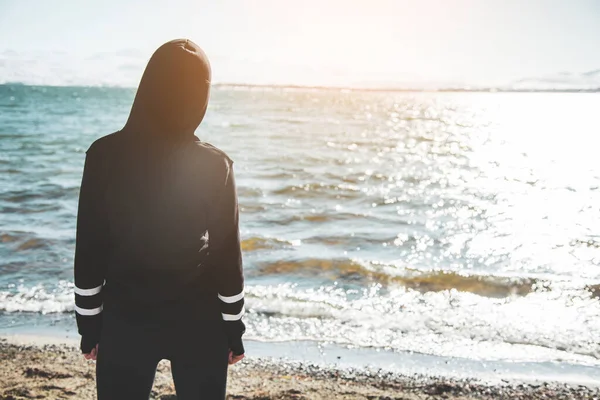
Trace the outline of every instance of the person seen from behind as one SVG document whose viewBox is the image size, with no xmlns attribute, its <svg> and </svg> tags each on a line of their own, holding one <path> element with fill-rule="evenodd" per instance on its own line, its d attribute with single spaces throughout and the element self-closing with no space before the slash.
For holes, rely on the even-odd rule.
<svg viewBox="0 0 600 400">
<path fill-rule="evenodd" d="M 123 129 L 99 139 L 87 150 L 79 200 L 74 268 L 76 316 L 82 351 L 86 359 L 96 360 L 96 377 L 98 400 L 149 399 L 158 362 L 163 359 L 171 360 L 172 374 L 178 399 L 224 399 L 228 364 L 234 364 L 244 357 L 243 335 L 244 283 L 238 221 L 238 205 L 232 160 L 222 151 L 194 136 L 207 110 L 210 89 L 211 71 L 206 54 L 192 40 L 180 39 L 163 44 L 151 57 L 139 85 L 128 120 Z"/>
</svg>

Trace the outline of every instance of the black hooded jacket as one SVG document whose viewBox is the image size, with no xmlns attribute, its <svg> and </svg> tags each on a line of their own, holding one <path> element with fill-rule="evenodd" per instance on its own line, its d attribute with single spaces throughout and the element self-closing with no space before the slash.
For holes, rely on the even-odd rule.
<svg viewBox="0 0 600 400">
<path fill-rule="evenodd" d="M 183 39 L 169 42 L 160 47 L 150 59 L 139 86 L 128 121 L 122 130 L 104 137 L 93 143 L 87 152 L 79 200 L 75 260 L 75 298 L 78 329 L 82 336 L 81 349 L 86 354 L 99 342 L 103 312 L 118 313 L 131 320 L 152 320 L 167 324 L 190 317 L 199 318 L 224 327 L 234 354 L 242 354 L 244 350 L 241 338 L 245 328 L 241 318 L 244 312 L 243 274 L 238 222 L 238 208 L 232 161 L 224 152 L 194 136 L 194 132 L 202 120 L 207 109 L 210 87 L 210 66 L 204 52 L 193 42 Z"/>
</svg>

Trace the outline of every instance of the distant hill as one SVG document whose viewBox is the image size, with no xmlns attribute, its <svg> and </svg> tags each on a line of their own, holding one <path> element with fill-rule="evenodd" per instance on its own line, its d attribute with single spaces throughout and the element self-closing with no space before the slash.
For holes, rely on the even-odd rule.
<svg viewBox="0 0 600 400">
<path fill-rule="evenodd" d="M 507 87 L 514 90 L 600 90 L 600 69 L 590 71 L 581 73 L 562 72 L 542 77 L 520 79 L 511 84 Z"/>
</svg>

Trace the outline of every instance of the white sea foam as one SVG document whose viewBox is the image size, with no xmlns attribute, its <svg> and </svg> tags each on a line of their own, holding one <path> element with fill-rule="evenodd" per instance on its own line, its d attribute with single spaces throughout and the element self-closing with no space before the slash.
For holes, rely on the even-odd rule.
<svg viewBox="0 0 600 400">
<path fill-rule="evenodd" d="M 328 289 L 298 291 L 292 286 L 275 287 L 254 287 L 249 290 L 251 314 L 256 312 L 256 319 L 251 319 L 249 333 L 257 339 L 286 340 L 313 339 L 367 347 L 382 347 L 447 356 L 489 359 L 510 359 L 523 361 L 564 360 L 594 364 L 600 364 L 595 334 L 600 328 L 600 305 L 598 300 L 576 293 L 561 292 L 553 293 L 532 293 L 526 296 L 503 299 L 494 299 L 453 291 L 422 293 L 410 290 L 398 289 L 382 295 L 376 288 L 366 291 L 352 301 L 344 291 Z"/>
<path fill-rule="evenodd" d="M 9 290 L 0 291 L 0 311 L 9 312 L 24 312 L 41 313 L 43 314 L 68 312 L 74 310 L 74 299 L 73 284 L 62 280 L 55 288 L 49 288 L 40 284 L 34 286 L 18 285 L 9 285 Z"/>
<path fill-rule="evenodd" d="M 453 291 L 421 293 L 401 288 L 385 292 L 378 285 L 359 291 L 343 289 L 334 285 L 315 289 L 301 289 L 289 283 L 275 286 L 255 285 L 247 287 L 247 338 L 263 341 L 280 341 L 313 340 L 363 347 L 387 348 L 445 356 L 490 360 L 535 361 L 566 361 L 590 365 L 600 365 L 600 353 L 597 346 L 597 333 L 600 329 L 600 304 L 598 300 L 575 291 L 536 292 L 520 297 L 494 299 Z M 73 284 L 63 281 L 54 288 L 22 285 L 0 293 L 0 310 L 5 312 L 64 313 L 73 311 Z"/>
</svg>

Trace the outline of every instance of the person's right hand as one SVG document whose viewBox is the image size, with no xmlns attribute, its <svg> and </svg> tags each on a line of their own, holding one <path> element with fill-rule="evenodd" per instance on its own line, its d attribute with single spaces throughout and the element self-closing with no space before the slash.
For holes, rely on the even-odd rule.
<svg viewBox="0 0 600 400">
<path fill-rule="evenodd" d="M 90 353 L 88 353 L 84 354 L 84 358 L 87 360 L 96 360 L 97 358 L 98 348 L 99 344 L 95 344 L 97 345 L 92 349 Z"/>
<path fill-rule="evenodd" d="M 244 354 L 238 355 L 233 355 L 233 353 L 230 349 L 229 354 L 228 362 L 230 366 L 231 365 L 232 365 L 243 359 L 245 356 Z"/>
</svg>

